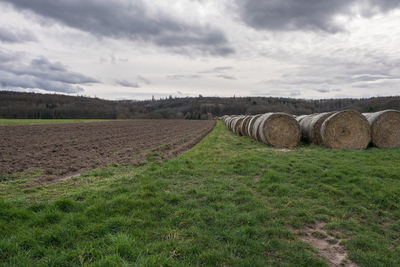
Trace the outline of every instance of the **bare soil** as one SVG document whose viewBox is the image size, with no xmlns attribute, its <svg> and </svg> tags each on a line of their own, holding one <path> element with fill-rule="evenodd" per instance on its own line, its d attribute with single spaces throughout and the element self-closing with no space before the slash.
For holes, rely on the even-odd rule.
<svg viewBox="0 0 400 267">
<path fill-rule="evenodd" d="M 65 179 L 95 168 L 113 163 L 129 165 L 144 164 L 149 156 L 155 157 L 156 159 L 171 158 L 176 156 L 192 147 L 210 132 L 215 125 L 215 121 L 163 120 L 126 120 L 120 121 L 42 125 L 5 126 L 0 128 L 0 181 L 6 179 L 18 179 L 18 173 L 34 173 L 38 171 L 42 173 L 38 179 L 39 184 L 45 184 Z"/>
<path fill-rule="evenodd" d="M 316 225 L 310 226 L 306 228 L 304 234 L 299 236 L 300 239 L 308 243 L 313 247 L 318 250 L 320 256 L 328 262 L 330 266 L 334 266 L 357 267 L 358 265 L 351 261 L 348 257 L 347 253 L 345 249 L 340 242 L 344 241 L 342 239 L 338 239 L 332 236 L 325 230 L 322 228 L 326 225 L 323 223 L 317 223 Z"/>
</svg>

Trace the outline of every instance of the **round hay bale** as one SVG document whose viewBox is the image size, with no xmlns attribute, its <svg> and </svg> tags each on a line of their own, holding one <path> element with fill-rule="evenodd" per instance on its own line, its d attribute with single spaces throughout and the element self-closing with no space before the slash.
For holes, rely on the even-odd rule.
<svg viewBox="0 0 400 267">
<path fill-rule="evenodd" d="M 258 131 L 259 133 L 259 137 L 263 143 L 272 146 L 282 148 L 291 148 L 297 146 L 300 141 L 300 137 L 301 133 L 299 124 L 296 119 L 292 116 L 288 114 L 284 113 L 267 113 L 262 116 L 257 120 L 259 123 Z"/>
<path fill-rule="evenodd" d="M 230 131 L 233 131 L 233 125 L 235 120 L 238 116 L 239 115 L 234 115 L 232 116 L 231 117 L 231 118 L 229 122 L 228 127 Z"/>
<path fill-rule="evenodd" d="M 317 145 L 321 145 L 323 143 L 321 133 L 321 127 L 325 119 L 332 115 L 335 112 L 326 112 L 328 113 L 312 114 L 307 116 L 302 119 L 299 124 L 300 124 L 302 140 L 306 142 L 311 142 Z"/>
<path fill-rule="evenodd" d="M 309 115 L 298 115 L 300 116 L 296 116 L 296 120 L 300 123 L 302 119 L 303 119 Z"/>
<path fill-rule="evenodd" d="M 229 127 L 229 123 L 232 118 L 231 116 L 227 116 L 224 120 L 224 122 L 227 127 Z"/>
<path fill-rule="evenodd" d="M 242 122 L 241 124 L 240 131 L 242 136 L 248 136 L 247 128 L 249 123 L 253 116 L 247 115 L 249 116 L 245 116 L 245 118 Z"/>
<path fill-rule="evenodd" d="M 229 123 L 231 119 L 230 115 L 229 117 L 228 115 L 224 120 L 225 125 L 229 128 Z"/>
<path fill-rule="evenodd" d="M 248 136 L 251 137 L 253 137 L 253 129 L 255 121 L 261 116 L 262 116 L 262 114 L 258 114 L 258 115 L 251 116 L 253 117 L 251 118 L 247 127 Z"/>
<path fill-rule="evenodd" d="M 228 116 L 229 115 L 225 115 L 218 118 L 218 119 L 224 122 L 225 122 L 225 121 Z"/>
<path fill-rule="evenodd" d="M 229 125 L 230 130 L 235 133 L 235 129 L 238 119 L 239 119 L 242 117 L 238 115 L 235 115 L 232 119 Z"/>
<path fill-rule="evenodd" d="M 252 130 L 252 138 L 256 140 L 257 141 L 261 141 L 261 139 L 259 135 L 259 130 L 258 130 L 262 120 L 262 117 L 267 114 L 270 114 L 268 113 L 264 114 L 262 114 L 257 117 L 254 122 Z"/>
<path fill-rule="evenodd" d="M 241 133 L 241 126 L 242 122 L 245 118 L 245 116 L 239 116 L 235 122 L 234 129 L 234 133 L 235 133 L 239 136 L 243 135 Z"/>
<path fill-rule="evenodd" d="M 396 110 L 385 110 L 380 112 L 370 113 L 362 113 L 367 119 L 370 125 L 371 129 L 371 137 L 373 145 L 379 148 L 400 148 L 400 111 Z"/>
<path fill-rule="evenodd" d="M 323 123 L 321 129 L 321 134 L 324 145 L 329 148 L 336 149 L 351 149 L 358 150 L 367 148 L 368 145 L 371 139 L 370 132 L 370 127 L 368 122 L 366 118 L 360 113 L 356 111 L 352 110 L 346 110 L 344 111 L 336 112 L 327 118 Z"/>
</svg>

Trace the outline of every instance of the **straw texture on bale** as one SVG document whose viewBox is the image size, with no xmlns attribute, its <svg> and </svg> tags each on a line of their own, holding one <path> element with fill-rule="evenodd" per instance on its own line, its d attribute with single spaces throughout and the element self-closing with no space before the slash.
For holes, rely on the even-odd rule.
<svg viewBox="0 0 400 267">
<path fill-rule="evenodd" d="M 324 145 L 329 148 L 336 149 L 353 149 L 358 150 L 367 148 L 368 145 L 371 139 L 370 134 L 370 127 L 368 122 L 366 118 L 360 113 L 356 111 L 352 110 L 346 110 L 344 111 L 336 112 L 327 118 L 323 123 L 321 129 L 321 134 Z"/>
<path fill-rule="evenodd" d="M 233 127 L 235 120 L 238 116 L 239 115 L 233 115 L 230 120 L 229 122 L 229 126 L 228 127 L 230 131 L 233 131 L 234 129 Z"/>
<path fill-rule="evenodd" d="M 261 142 L 261 139 L 259 134 L 259 130 L 258 130 L 260 125 L 262 121 L 262 118 L 267 114 L 262 114 L 262 115 L 258 117 L 255 121 L 253 125 L 252 134 L 252 138 L 257 141 Z M 266 113 L 269 114 L 271 113 Z"/>
<path fill-rule="evenodd" d="M 363 114 L 367 119 L 370 125 L 371 129 L 371 137 L 373 145 L 379 148 L 400 148 L 400 111 L 394 110 L 385 110 L 379 112 L 371 113 L 367 113 Z"/>
<path fill-rule="evenodd" d="M 292 116 L 288 114 L 284 113 L 267 113 L 262 116 L 256 121 L 255 125 L 258 124 L 258 129 L 260 141 L 268 145 L 281 148 L 291 148 L 297 146 L 300 141 L 300 133 L 301 135 L 300 127 L 296 119 Z"/>
<path fill-rule="evenodd" d="M 229 129 L 230 122 L 232 119 L 232 117 L 228 116 L 230 117 L 225 118 L 225 120 L 224 121 L 228 129 Z"/>
<path fill-rule="evenodd" d="M 248 136 L 247 129 L 248 125 L 250 121 L 253 116 L 247 115 L 249 116 L 245 116 L 245 117 L 241 124 L 240 131 L 241 135 L 244 136 Z"/>
<path fill-rule="evenodd" d="M 229 127 L 230 131 L 234 131 L 234 128 L 235 122 L 237 118 L 237 116 L 233 116 L 235 117 L 232 117 L 229 123 Z"/>
<path fill-rule="evenodd" d="M 310 115 L 298 115 L 300 116 L 296 116 L 296 120 L 300 123 L 302 119 L 303 119 L 308 116 Z"/>
<path fill-rule="evenodd" d="M 241 132 L 241 126 L 242 122 L 245 118 L 245 116 L 240 116 L 236 119 L 234 127 L 234 131 L 237 135 L 241 136 L 242 135 Z"/>
<path fill-rule="evenodd" d="M 259 115 L 254 115 L 249 122 L 247 129 L 248 135 L 250 137 L 254 138 L 253 135 L 253 129 L 255 121 L 261 116 L 263 115 L 261 114 L 257 114 Z"/>
<path fill-rule="evenodd" d="M 241 129 L 244 119 L 245 121 L 246 116 L 244 114 L 238 121 L 235 128 L 235 133 L 240 136 L 242 136 Z"/>
<path fill-rule="evenodd" d="M 328 113 L 312 114 L 305 117 L 299 122 L 301 130 L 302 140 L 306 142 L 311 142 L 317 145 L 319 145 L 323 144 L 321 133 L 321 127 L 325 119 L 332 115 L 334 113 L 332 112 L 326 112 Z"/>
</svg>

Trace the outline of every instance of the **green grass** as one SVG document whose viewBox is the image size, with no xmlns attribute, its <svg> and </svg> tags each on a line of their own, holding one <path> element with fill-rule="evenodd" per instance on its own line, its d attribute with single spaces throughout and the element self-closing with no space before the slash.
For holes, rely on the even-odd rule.
<svg viewBox="0 0 400 267">
<path fill-rule="evenodd" d="M 222 123 L 218 123 L 214 131 L 192 150 L 174 159 L 154 162 L 142 167 L 123 167 L 115 165 L 95 170 L 80 177 L 58 184 L 32 189 L 14 181 L 6 181 L 2 183 L 0 206 L 0 265 L 23 266 L 33 265 L 44 266 L 63 266 L 82 265 L 105 266 L 194 266 L 198 265 L 219 266 L 327 266 L 326 262 L 318 257 L 316 251 L 307 244 L 299 240 L 295 233 L 316 222 L 325 222 L 327 231 L 342 239 L 351 259 L 362 266 L 400 266 L 400 150 L 333 151 L 313 146 L 303 146 L 291 152 L 285 152 L 274 150 L 247 138 L 234 136 Z"/>
<path fill-rule="evenodd" d="M 104 119 L 0 119 L 0 126 L 15 125 L 23 125 L 44 124 L 65 123 L 76 123 L 93 122 L 108 121 Z"/>
</svg>

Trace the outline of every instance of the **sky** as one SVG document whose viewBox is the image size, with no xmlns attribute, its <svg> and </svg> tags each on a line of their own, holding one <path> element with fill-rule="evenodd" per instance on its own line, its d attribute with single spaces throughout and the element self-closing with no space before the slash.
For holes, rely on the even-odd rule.
<svg viewBox="0 0 400 267">
<path fill-rule="evenodd" d="M 133 99 L 140 100 L 154 98 L 197 96 L 264 96 L 314 99 L 337 98 L 360 98 L 380 96 L 400 95 L 400 0 L 184 0 L 84 0 L 0 0 L 0 90 L 92 96 L 107 99 Z"/>
</svg>

